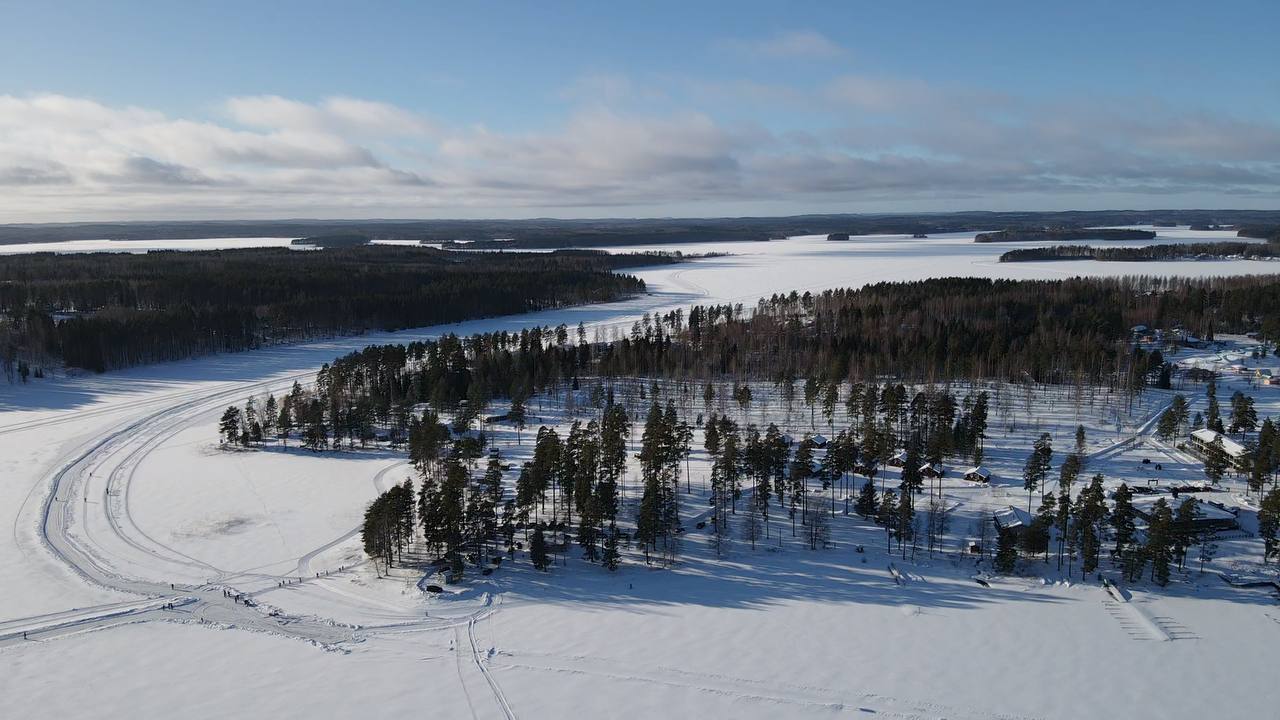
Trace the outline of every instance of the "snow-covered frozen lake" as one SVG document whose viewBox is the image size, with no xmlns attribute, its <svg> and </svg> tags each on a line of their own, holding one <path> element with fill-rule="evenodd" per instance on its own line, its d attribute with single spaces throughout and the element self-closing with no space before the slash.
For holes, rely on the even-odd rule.
<svg viewBox="0 0 1280 720">
<path fill-rule="evenodd" d="M 237 714 L 332 715 L 359 712 L 358 695 L 382 699 L 377 715 L 427 711 L 441 717 L 653 716 L 826 717 L 843 716 L 1065 718 L 1108 713 L 1131 718 L 1158 707 L 1160 718 L 1264 716 L 1280 697 L 1249 672 L 1280 660 L 1280 615 L 1269 596 L 1195 585 L 1166 593 L 1141 592 L 1133 618 L 1164 617 L 1195 637 L 1166 643 L 1134 635 L 1097 587 L 1008 580 L 985 593 L 945 559 L 915 568 L 904 590 L 887 581 L 882 554 L 866 565 L 849 551 L 853 543 L 877 543 L 884 535 L 850 523 L 840 529 L 838 549 L 814 557 L 790 551 L 721 563 L 694 546 L 680 572 L 656 572 L 631 562 L 615 576 L 588 566 L 541 576 L 520 566 L 454 604 L 425 604 L 416 588 L 352 571 L 265 593 L 266 601 L 299 613 L 370 626 L 438 618 L 440 626 L 371 636 L 342 655 L 262 633 L 222 631 L 217 624 L 127 623 L 30 643 L 0 643 L 0 670 L 14 717 L 182 713 L 187 718 Z M 400 458 L 378 454 L 332 458 L 285 452 L 218 453 L 212 440 L 218 413 L 229 403 L 308 380 L 321 363 L 367 344 L 559 323 L 625 329 L 643 314 L 698 303 L 745 303 L 770 294 L 945 276 L 1048 278 L 1081 275 L 1207 276 L 1273 272 L 1266 261 L 997 263 L 998 254 L 1026 243 L 975 244 L 968 233 L 930 237 L 871 236 L 833 243 L 818 235 L 777 241 L 614 248 L 731 255 L 629 271 L 647 281 L 649 294 L 614 303 L 201 358 L 88 377 L 61 377 L 25 386 L 0 385 L 0 524 L 11 529 L 0 546 L 0 634 L 33 618 L 135 599 L 89 583 L 52 556 L 40 529 L 53 472 L 88 452 L 94 457 L 80 497 L 62 498 L 71 537 L 109 552 L 114 573 L 196 584 L 226 570 L 247 586 L 273 576 L 327 570 L 359 558 L 359 540 L 346 537 L 364 500 L 405 474 Z M 1013 474 L 1028 433 L 1041 427 L 1066 434 L 1076 421 L 1065 403 L 1034 409 L 1036 423 L 991 444 L 998 473 Z M 1234 234 L 1159 228 L 1159 238 L 1122 245 L 1233 239 Z M 1217 691 L 1182 699 L 1180 667 Z M 1280 411 L 1280 400 L 1260 400 L 1259 415 Z M 1153 394 L 1138 412 L 1157 410 L 1162 398 Z M 1137 456 L 1119 455 L 1114 468 L 1133 466 Z M 90 676 L 97 682 L 68 684 L 65 678 Z M 1108 417 L 1090 427 L 1101 436 Z"/>
<path fill-rule="evenodd" d="M 1059 261 L 999 263 L 998 256 L 1011 249 L 1044 246 L 1056 243 L 973 243 L 974 233 L 954 233 L 918 239 L 900 235 L 859 236 L 847 241 L 827 241 L 825 236 L 804 236 L 766 242 L 728 242 L 682 245 L 629 246 L 625 251 L 646 252 L 720 253 L 730 255 L 679 265 L 631 272 L 646 281 L 652 289 L 686 295 L 692 302 L 742 302 L 750 306 L 760 297 L 776 293 L 818 291 L 838 287 L 854 287 L 883 281 L 909 281 L 948 276 L 984 277 L 1018 279 L 1053 279 L 1078 276 L 1108 276 L 1145 275 L 1175 277 L 1197 277 L 1280 273 L 1280 264 L 1239 259 L 1141 262 Z M 1234 232 L 1152 228 L 1158 232 L 1155 240 L 1093 243 L 1102 246 L 1141 246 L 1153 244 L 1206 242 L 1236 239 Z"/>
</svg>

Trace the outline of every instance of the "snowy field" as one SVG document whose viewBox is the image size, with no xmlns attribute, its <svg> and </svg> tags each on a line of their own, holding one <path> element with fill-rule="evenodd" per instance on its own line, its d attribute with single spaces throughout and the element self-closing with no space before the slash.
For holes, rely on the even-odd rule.
<svg viewBox="0 0 1280 720">
<path fill-rule="evenodd" d="M 319 342 L 0 389 L 0 504 L 12 533 L 0 546 L 0 585 L 11 590 L 0 598 L 0 668 L 14 717 L 345 715 L 363 711 L 375 697 L 379 716 L 425 710 L 441 717 L 653 716 L 1010 718 L 1271 716 L 1280 696 L 1257 671 L 1280 660 L 1280 612 L 1273 592 L 1228 587 L 1214 575 L 1193 572 L 1164 589 L 1135 585 L 1130 603 L 1117 603 L 1097 585 L 1061 582 L 1052 566 L 1029 560 L 1023 577 L 974 584 L 975 562 L 955 555 L 975 519 L 1001 506 L 1026 506 L 1019 471 L 1036 434 L 1051 432 L 1061 461 L 1077 422 L 1087 426 L 1089 467 L 1112 483 L 1201 479 L 1199 464 L 1151 436 L 1151 419 L 1167 405 L 1171 391 L 1147 391 L 1132 408 L 1099 390 L 993 388 L 987 460 L 997 479 L 985 489 L 948 477 L 940 490 L 955 508 L 947 553 L 905 562 L 885 556 L 883 530 L 850 514 L 832 518 L 832 549 L 813 552 L 775 524 L 768 549 L 736 542 L 727 558 L 716 558 L 704 535 L 690 533 L 676 569 L 649 570 L 632 549 L 616 575 L 573 558 L 543 576 L 520 554 L 484 582 L 474 576 L 460 593 L 428 599 L 407 571 L 379 580 L 363 558 L 355 532 L 365 501 L 408 475 L 401 455 L 384 450 L 316 454 L 281 448 L 227 452 L 216 448 L 216 417 L 227 405 L 310 380 L 319 364 L 365 344 L 559 322 L 623 329 L 645 312 L 704 302 L 753 302 L 759 295 L 949 275 L 1044 277 L 1084 274 L 1224 275 L 1267 271 L 1269 264 L 1244 261 L 1141 263 L 995 263 L 996 255 L 1023 244 L 974 244 L 971 234 L 930 238 L 866 237 L 839 244 L 820 238 L 651 248 L 734 255 L 636 271 L 651 293 L 622 302 L 393 334 Z M 230 633 L 244 618 L 207 599 L 161 610 L 79 575 L 55 555 L 51 531 L 94 563 L 93 571 L 143 590 L 184 596 L 229 588 L 255 596 L 264 622 Z M 797 405 L 790 414 L 761 387 L 745 421 L 830 433 Z M 1211 569 L 1256 574 L 1258 540 L 1226 540 Z M 687 527 L 705 513 L 706 453 L 693 455 L 691 493 L 681 501 Z M 330 625 L 338 651 L 286 636 L 286 623 Z M 518 446 L 510 428 L 493 433 L 506 458 L 517 462 L 531 450 L 531 429 Z M 1250 388 L 1261 416 L 1280 416 L 1280 388 Z M 1251 511 L 1236 479 L 1212 495 L 1240 508 L 1247 529 Z M 1204 241 L 1222 234 L 1160 229 L 1162 241 Z M 568 420 L 555 402 L 530 410 L 562 429 Z M 1227 366 L 1239 356 L 1200 352 L 1197 362 Z M 631 467 L 623 516 L 634 515 L 635 468 Z M 1203 411 L 1203 386 L 1178 389 Z M 1219 385 L 1220 400 L 1246 385 L 1242 377 Z M 899 586 L 885 569 L 891 560 L 907 575 Z M 1154 479 L 1145 457 L 1165 468 Z"/>
</svg>

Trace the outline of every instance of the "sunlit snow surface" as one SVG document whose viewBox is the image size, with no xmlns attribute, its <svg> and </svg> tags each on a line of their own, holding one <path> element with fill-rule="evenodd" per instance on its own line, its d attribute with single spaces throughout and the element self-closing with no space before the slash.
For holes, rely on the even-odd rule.
<svg viewBox="0 0 1280 720">
<path fill-rule="evenodd" d="M 778 717 L 1071 718 L 1085 716 L 1188 718 L 1271 716 L 1280 695 L 1265 673 L 1280 660 L 1280 612 L 1271 593 L 1230 588 L 1211 577 L 1164 590 L 1136 587 L 1132 604 L 1119 606 L 1094 584 L 1046 584 L 1033 578 L 998 580 L 987 590 L 968 579 L 974 568 L 943 557 L 904 566 L 907 585 L 891 581 L 879 529 L 850 517 L 833 518 L 834 549 L 816 554 L 799 548 L 775 516 L 786 550 L 772 553 L 737 540 L 728 559 L 716 560 L 700 534 L 689 535 L 678 570 L 648 570 L 633 552 L 615 576 L 575 559 L 545 575 L 534 573 L 523 556 L 450 600 L 424 598 L 411 576 L 377 580 L 351 535 L 367 499 L 408 473 L 398 453 L 378 452 L 315 455 L 293 449 L 221 452 L 214 441 L 217 416 L 226 404 L 286 387 L 336 356 L 369 343 L 562 323 L 624 330 L 643 313 L 713 301 L 751 304 L 762 295 L 953 275 L 1028 278 L 1132 274 L 1194 276 L 1273 272 L 1271 263 L 1251 261 L 996 263 L 999 253 L 1025 244 L 974 244 L 969 233 L 918 239 L 889 236 L 830 243 L 823 238 L 610 249 L 732 253 L 731 256 L 631 271 L 648 282 L 649 294 L 616 303 L 233 354 L 0 389 L 0 526 L 10 528 L 0 546 L 0 624 L 133 598 L 86 583 L 53 558 L 38 536 L 39 518 L 52 471 L 120 428 L 130 428 L 90 475 L 70 526 L 71 536 L 94 546 L 116 571 L 134 577 L 198 584 L 217 577 L 284 611 L 370 628 L 438 622 L 440 627 L 402 632 L 372 630 L 344 654 L 265 634 L 151 622 L 0 646 L 7 710 L 16 717 L 224 717 L 228 715 L 339 716 L 377 706 L 376 716 L 425 711 L 437 717 L 503 717 L 505 704 L 518 717 Z M 1168 393 L 1148 392 L 1131 411 L 1101 391 L 1076 400 L 1065 391 L 1025 396 L 1006 391 L 993 408 L 988 464 L 997 476 L 992 488 L 977 490 L 951 479 L 943 490 L 958 507 L 952 537 L 968 536 L 971 520 L 994 507 L 1027 502 L 1017 474 L 1032 437 L 1044 430 L 1054 434 L 1060 460 L 1077 421 L 1087 425 L 1094 470 L 1133 484 L 1153 473 L 1140 459 L 1161 461 L 1168 479 L 1196 479 L 1196 463 L 1175 450 L 1148 443 L 1117 446 L 1168 401 Z M 1260 416 L 1280 414 L 1280 391 L 1228 378 L 1218 392 L 1224 402 L 1236 388 L 1255 394 Z M 682 507 L 689 527 L 704 510 L 705 454 L 692 458 L 693 491 Z M 1248 569 L 1254 539 L 1223 541 L 1219 567 Z M 1161 238 L 1124 245 L 1232 239 L 1233 234 L 1160 229 Z M 509 428 L 498 433 L 505 455 L 518 462 L 530 450 L 531 428 L 517 447 Z M 564 421 L 553 402 L 530 409 L 551 424 Z M 762 402 L 746 420 L 787 422 Z M 1242 357 L 1199 352 L 1200 360 L 1224 366 Z M 809 429 L 808 412 L 795 412 L 789 425 L 797 434 Z M 1204 410 L 1203 389 L 1188 387 L 1194 410 Z M 109 521 L 97 503 L 108 497 L 116 510 Z M 277 576 L 309 579 L 281 588 Z"/>
</svg>

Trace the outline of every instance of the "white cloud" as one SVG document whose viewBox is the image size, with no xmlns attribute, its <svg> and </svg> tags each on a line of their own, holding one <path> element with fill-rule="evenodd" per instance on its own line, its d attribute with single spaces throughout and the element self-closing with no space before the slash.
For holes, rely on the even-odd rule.
<svg viewBox="0 0 1280 720">
<path fill-rule="evenodd" d="M 736 97 L 773 109 L 783 104 L 798 113 L 795 126 L 728 124 L 704 111 L 643 112 L 628 101 L 613 105 L 588 99 L 641 97 L 651 91 L 607 75 L 583 79 L 580 107 L 557 125 L 535 132 L 500 132 L 484 127 L 444 128 L 405 108 L 356 98 L 330 98 L 313 104 L 271 95 L 231 98 L 222 121 L 172 117 L 154 110 L 57 95 L 0 98 L 0 221 L 181 217 L 506 215 L 663 212 L 669 208 L 738 207 L 745 213 L 766 203 L 789 202 L 792 207 L 878 201 L 937 203 L 944 198 L 968 198 L 974 208 L 1019 197 L 1074 197 L 1089 193 L 1131 198 L 1203 195 L 1256 199 L 1280 196 L 1280 126 L 1130 99 L 1120 102 L 1079 98 L 1050 105 L 984 91 L 930 84 L 916 79 L 846 75 L 809 89 L 733 82 L 677 84 L 687 95 L 668 94 L 662 103 L 692 108 Z"/>
<path fill-rule="evenodd" d="M 802 58 L 825 59 L 836 58 L 846 55 L 846 50 L 838 44 L 819 32 L 811 30 L 798 30 L 781 33 L 763 41 L 750 44 L 750 48 L 763 55 L 778 58 Z"/>
<path fill-rule="evenodd" d="M 419 115 L 386 103 L 346 97 L 330 97 L 315 105 L 272 95 L 235 97 L 227 101 L 226 108 L 231 118 L 240 124 L 253 127 L 273 129 L 303 129 L 319 132 L 343 131 L 398 136 L 428 134 L 431 129 L 430 123 Z"/>
</svg>

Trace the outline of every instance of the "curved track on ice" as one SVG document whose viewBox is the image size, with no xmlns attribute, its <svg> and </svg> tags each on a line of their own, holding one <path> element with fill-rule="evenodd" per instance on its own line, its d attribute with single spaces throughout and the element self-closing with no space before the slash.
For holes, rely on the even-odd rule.
<svg viewBox="0 0 1280 720">
<path fill-rule="evenodd" d="M 292 560 L 274 561 L 267 566 L 293 563 L 285 575 L 272 574 L 257 568 L 221 568 L 161 543 L 136 524 L 129 511 L 129 493 L 134 470 L 145 456 L 179 431 L 237 401 L 254 394 L 286 389 L 306 374 L 265 382 L 241 384 L 214 392 L 186 393 L 169 398 L 172 404 L 111 428 L 78 448 L 60 464 L 51 477 L 41 511 L 39 532 L 42 541 L 56 557 L 88 582 L 117 591 L 140 596 L 145 599 L 78 609 L 71 620 L 57 616 L 17 620 L 5 624 L 19 629 L 7 635 L 0 631 L 0 645 L 12 641 L 25 630 L 36 638 L 119 624 L 122 606 L 130 608 L 128 622 L 156 619 L 182 619 L 279 634 L 327 645 L 357 640 L 380 632 L 400 632 L 461 626 L 495 611 L 489 599 L 481 609 L 461 617 L 404 622 L 358 628 L 341 625 L 322 618 L 269 614 L 259 607 L 248 606 L 223 593 L 234 585 L 256 590 L 276 587 L 279 580 L 309 576 L 311 559 L 357 534 L 356 528 Z M 384 476 L 405 464 L 400 460 L 386 465 L 371 479 L 376 489 L 385 489 Z"/>
</svg>

